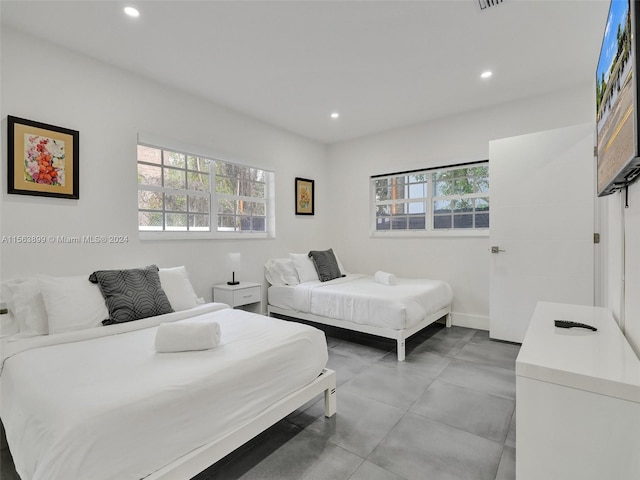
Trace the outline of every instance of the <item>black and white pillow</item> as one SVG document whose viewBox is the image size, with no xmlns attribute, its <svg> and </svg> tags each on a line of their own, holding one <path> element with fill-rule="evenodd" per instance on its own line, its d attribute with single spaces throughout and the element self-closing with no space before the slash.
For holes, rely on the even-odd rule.
<svg viewBox="0 0 640 480">
<path fill-rule="evenodd" d="M 104 325 L 127 322 L 144 318 L 170 313 L 174 311 L 165 293 L 162 289 L 157 266 L 152 265 L 144 268 L 121 270 L 105 270 L 93 272 L 89 277 L 90 282 L 98 284 L 106 303 L 110 318 L 103 320 Z"/>
<path fill-rule="evenodd" d="M 345 276 L 340 271 L 336 258 L 332 249 L 324 251 L 310 251 L 308 255 L 311 259 L 315 267 L 321 282 L 324 282 Z"/>
</svg>

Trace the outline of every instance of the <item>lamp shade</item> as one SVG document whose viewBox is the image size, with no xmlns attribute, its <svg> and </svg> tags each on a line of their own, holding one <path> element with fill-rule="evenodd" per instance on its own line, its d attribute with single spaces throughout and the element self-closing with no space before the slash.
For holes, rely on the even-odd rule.
<svg viewBox="0 0 640 480">
<path fill-rule="evenodd" d="M 232 280 L 226 283 L 229 285 L 238 285 L 239 283 L 235 277 L 235 272 L 239 270 L 241 266 L 241 253 L 228 253 L 228 264 L 229 268 L 232 272 Z"/>
<path fill-rule="evenodd" d="M 236 271 L 240 269 L 241 267 L 241 254 L 239 253 L 228 253 L 228 264 L 231 271 Z"/>
</svg>

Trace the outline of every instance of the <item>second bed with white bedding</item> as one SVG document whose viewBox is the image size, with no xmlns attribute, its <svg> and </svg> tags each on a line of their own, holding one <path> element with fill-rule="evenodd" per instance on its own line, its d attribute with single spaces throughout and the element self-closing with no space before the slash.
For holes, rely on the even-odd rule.
<svg viewBox="0 0 640 480">
<path fill-rule="evenodd" d="M 352 274 L 327 282 L 313 281 L 293 286 L 271 286 L 268 291 L 269 305 L 315 315 L 397 330 L 409 328 L 415 325 L 426 317 L 450 305 L 453 297 L 451 287 L 445 281 L 426 279 L 398 279 L 397 285 L 389 285 L 378 283 L 369 275 Z"/>
<path fill-rule="evenodd" d="M 268 290 L 269 313 L 289 316 L 395 339 L 397 340 L 399 361 L 404 359 L 404 340 L 429 324 L 444 316 L 448 317 L 446 326 L 450 325 L 449 315 L 453 294 L 450 285 L 444 281 L 428 279 L 409 279 L 397 278 L 397 285 L 389 285 L 376 282 L 373 277 L 359 274 L 349 274 L 344 277 L 325 282 L 311 281 L 289 286 L 270 286 Z"/>
</svg>

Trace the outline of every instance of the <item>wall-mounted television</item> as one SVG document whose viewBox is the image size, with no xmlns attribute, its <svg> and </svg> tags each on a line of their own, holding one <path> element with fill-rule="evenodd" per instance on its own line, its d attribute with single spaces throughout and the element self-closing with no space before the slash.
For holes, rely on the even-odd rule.
<svg viewBox="0 0 640 480">
<path fill-rule="evenodd" d="M 639 6 L 637 0 L 611 0 L 596 72 L 597 148 L 597 196 L 608 195 L 629 185 L 640 175 L 640 158 L 638 145 L 638 130 L 640 126 L 640 116 L 638 110 L 639 87 L 637 58 L 639 42 L 637 38 Z"/>
</svg>

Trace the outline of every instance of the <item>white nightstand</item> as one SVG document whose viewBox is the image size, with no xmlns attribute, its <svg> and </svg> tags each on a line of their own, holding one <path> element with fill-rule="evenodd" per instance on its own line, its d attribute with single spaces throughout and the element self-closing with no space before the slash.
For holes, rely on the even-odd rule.
<svg viewBox="0 0 640 480">
<path fill-rule="evenodd" d="M 234 308 L 239 308 L 256 313 L 262 314 L 262 296 L 261 289 L 262 285 L 258 283 L 248 282 L 241 282 L 237 285 L 220 284 L 213 286 L 213 301 L 227 304 Z"/>
</svg>

